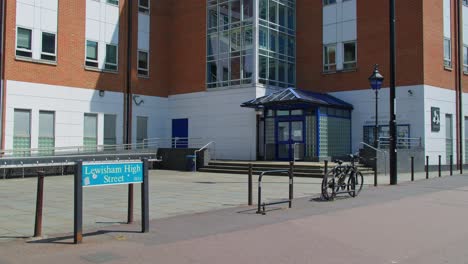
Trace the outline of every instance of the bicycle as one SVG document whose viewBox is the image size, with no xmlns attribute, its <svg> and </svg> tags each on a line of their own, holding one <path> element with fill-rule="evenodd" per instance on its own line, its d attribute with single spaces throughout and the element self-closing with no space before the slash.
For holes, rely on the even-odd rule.
<svg viewBox="0 0 468 264">
<path fill-rule="evenodd" d="M 360 157 L 354 155 L 350 155 L 351 160 L 350 164 L 342 164 L 345 163 L 341 160 L 336 160 L 337 165 L 328 172 L 324 177 L 322 181 L 322 197 L 326 200 L 333 200 L 336 196 L 336 194 L 344 193 L 348 193 L 352 197 L 356 197 L 360 192 L 362 190 L 364 179 L 362 174 L 355 165 L 355 160 Z"/>
</svg>

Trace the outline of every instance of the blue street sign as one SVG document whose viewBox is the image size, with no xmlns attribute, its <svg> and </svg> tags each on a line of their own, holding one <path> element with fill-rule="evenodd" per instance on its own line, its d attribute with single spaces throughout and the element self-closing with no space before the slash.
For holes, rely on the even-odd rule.
<svg viewBox="0 0 468 264">
<path fill-rule="evenodd" d="M 85 187 L 109 185 L 139 183 L 143 182 L 143 166 L 142 162 L 124 162 L 120 163 L 83 163 L 82 168 L 82 186 Z"/>
</svg>

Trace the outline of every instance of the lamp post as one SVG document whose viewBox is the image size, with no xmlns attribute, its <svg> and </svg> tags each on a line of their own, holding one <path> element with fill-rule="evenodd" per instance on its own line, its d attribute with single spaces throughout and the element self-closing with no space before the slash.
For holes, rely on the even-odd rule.
<svg viewBox="0 0 468 264">
<path fill-rule="evenodd" d="M 382 85 L 384 78 L 380 73 L 378 69 L 377 63 L 374 67 L 374 71 L 368 79 L 371 87 L 375 92 L 375 117 L 374 138 L 375 156 L 374 177 L 374 186 L 377 186 L 377 158 L 378 136 L 378 93 L 382 86 Z"/>
</svg>

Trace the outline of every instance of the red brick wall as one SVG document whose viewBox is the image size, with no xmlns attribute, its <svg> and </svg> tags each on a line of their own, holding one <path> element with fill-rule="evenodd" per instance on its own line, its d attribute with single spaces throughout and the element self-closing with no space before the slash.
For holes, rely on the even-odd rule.
<svg viewBox="0 0 468 264">
<path fill-rule="evenodd" d="M 6 33 L 6 63 L 6 79 L 11 80 L 94 89 L 101 89 L 109 91 L 124 92 L 126 88 L 127 54 L 127 0 L 120 0 L 119 57 L 119 68 L 117 73 L 110 73 L 86 70 L 84 66 L 85 48 L 85 18 L 86 6 L 85 1 L 61 0 L 59 4 L 57 45 L 57 65 L 51 65 L 21 61 L 15 59 L 16 19 L 16 1 L 7 1 Z M 133 1 L 132 81 L 132 87 L 133 93 L 158 96 L 167 96 L 169 87 L 169 60 L 170 56 L 169 52 L 170 22 L 170 0 L 164 1 L 154 1 L 151 6 L 150 47 L 150 71 L 149 78 L 138 78 L 136 69 L 137 65 L 137 47 L 138 1 Z"/>
<path fill-rule="evenodd" d="M 361 0 L 357 1 L 357 55 L 358 65 L 356 70 L 352 72 L 343 72 L 331 74 L 323 74 L 323 51 L 322 36 L 323 32 L 322 17 L 322 1 L 297 0 L 297 84 L 299 88 L 324 92 L 345 91 L 360 89 L 365 89 L 369 88 L 368 78 L 372 71 L 374 64 L 379 64 L 382 74 L 387 77 L 384 86 L 389 86 L 389 7 L 387 1 Z M 423 83 L 423 65 L 422 0 L 415 0 L 411 1 L 397 1 L 397 64 L 397 85 L 415 85 Z"/>
<path fill-rule="evenodd" d="M 171 1 L 172 9 L 172 30 L 170 40 L 171 53 L 170 64 L 170 94 L 176 94 L 205 91 L 206 59 L 206 0 L 193 0 L 175 1 L 167 0 Z"/>
</svg>

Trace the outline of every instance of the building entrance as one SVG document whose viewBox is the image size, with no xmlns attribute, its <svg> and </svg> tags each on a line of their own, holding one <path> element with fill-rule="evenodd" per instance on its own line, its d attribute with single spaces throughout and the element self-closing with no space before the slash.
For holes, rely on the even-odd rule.
<svg viewBox="0 0 468 264">
<path fill-rule="evenodd" d="M 277 120 L 276 125 L 276 147 L 277 145 L 276 154 L 276 160 L 292 160 L 299 157 L 295 157 L 295 151 L 296 147 L 305 143 L 304 138 L 305 131 L 304 120 L 303 118 L 299 118 L 296 120 Z"/>
</svg>

